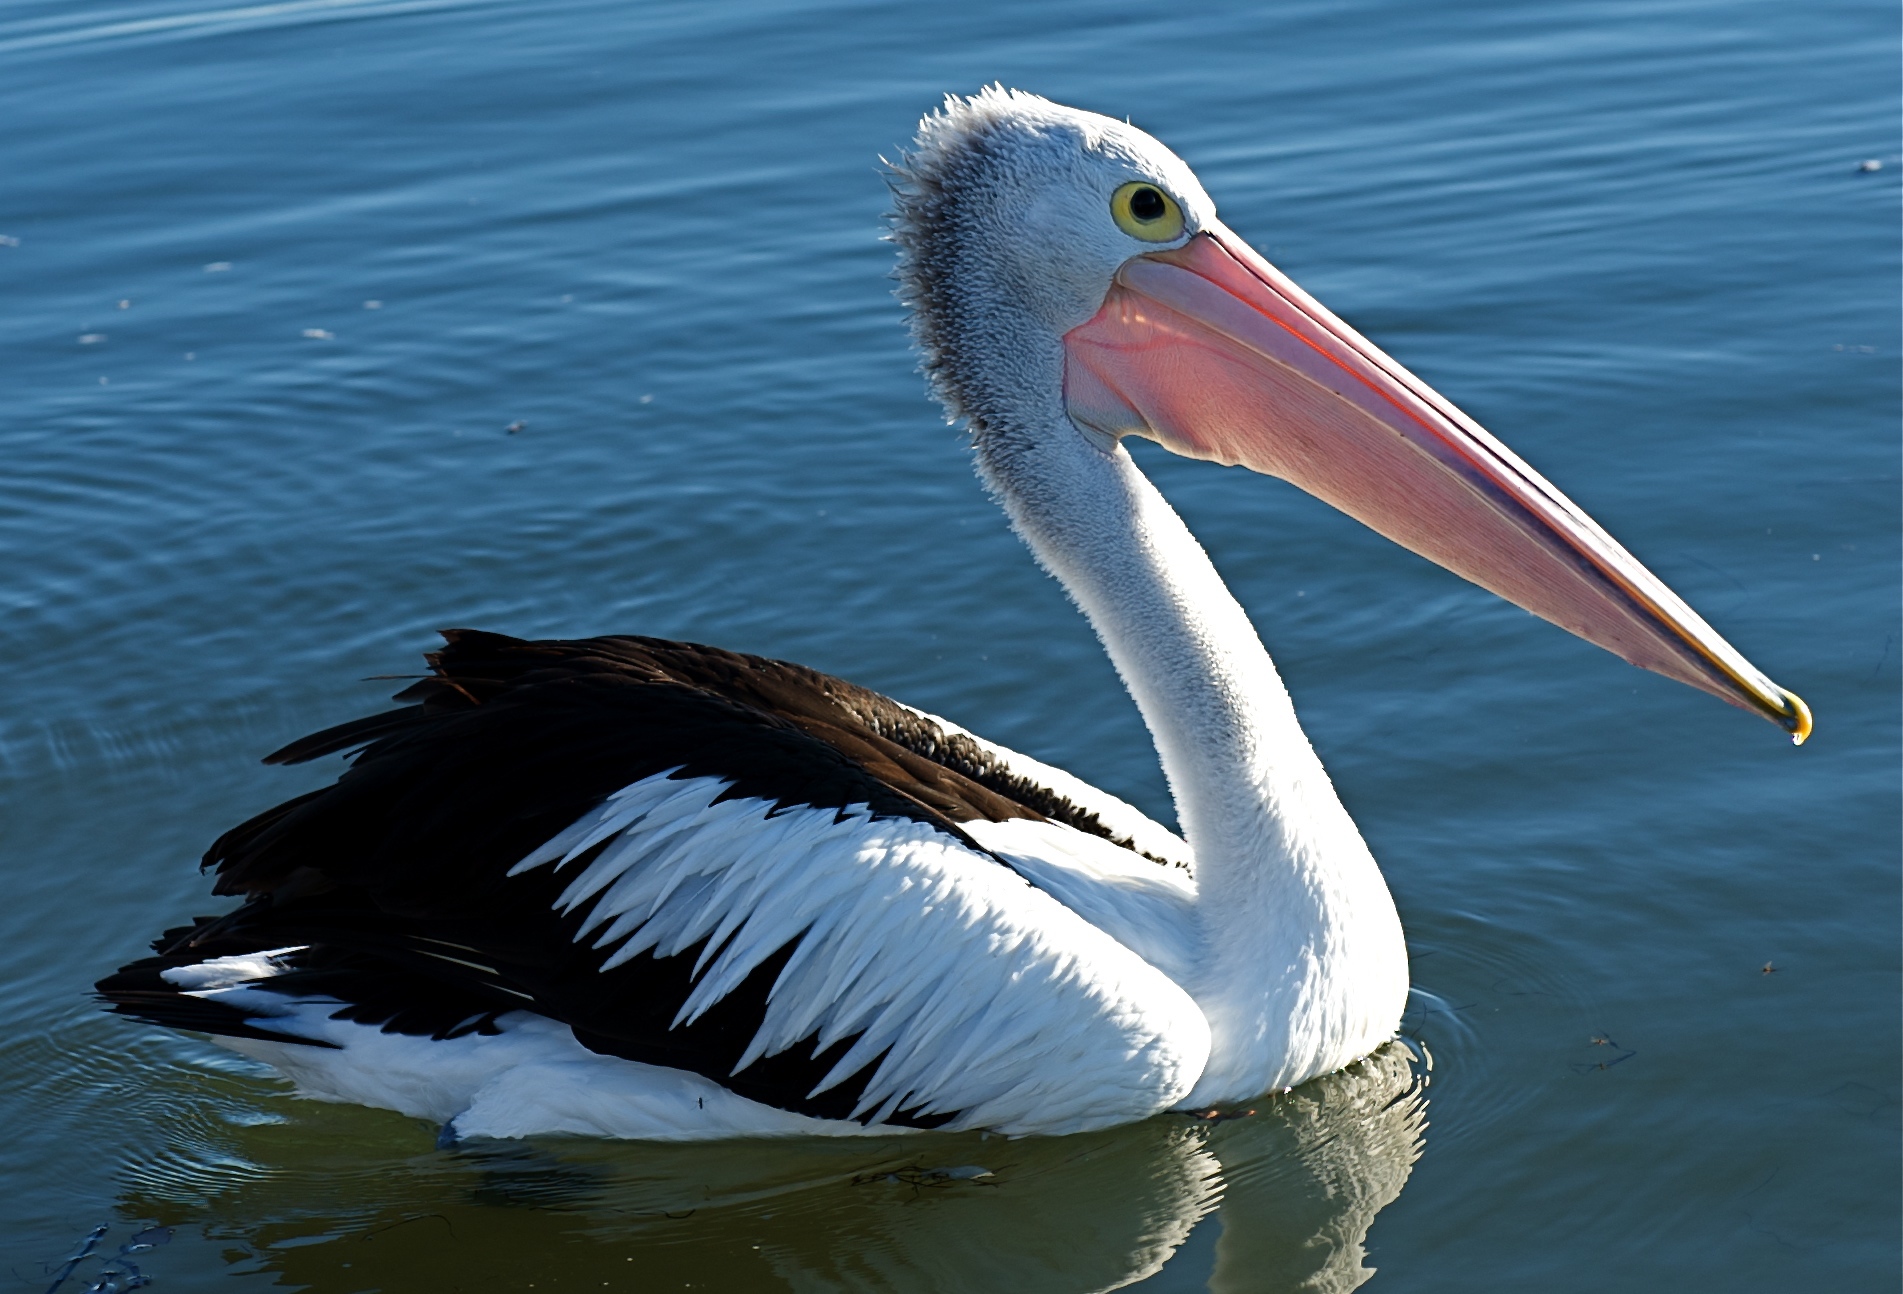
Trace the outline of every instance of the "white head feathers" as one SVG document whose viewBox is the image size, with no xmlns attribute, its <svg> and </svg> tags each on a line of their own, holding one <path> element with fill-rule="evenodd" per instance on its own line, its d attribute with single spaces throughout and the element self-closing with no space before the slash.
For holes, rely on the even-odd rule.
<svg viewBox="0 0 1903 1294">
<path fill-rule="evenodd" d="M 1061 335 L 1096 314 L 1119 266 L 1132 256 L 1158 248 L 1122 231 L 1111 216 L 1111 196 L 1132 180 L 1150 181 L 1175 198 L 1185 213 L 1184 238 L 1215 216 L 1213 205 L 1186 164 L 1149 135 L 1123 122 L 994 85 L 970 97 L 948 96 L 941 109 L 922 118 L 913 147 L 891 166 L 892 239 L 899 245 L 898 294 L 908 308 L 924 371 L 951 419 L 967 418 L 980 442 L 993 432 L 1024 432 L 1029 420 L 1046 421 L 1061 406 Z"/>
</svg>

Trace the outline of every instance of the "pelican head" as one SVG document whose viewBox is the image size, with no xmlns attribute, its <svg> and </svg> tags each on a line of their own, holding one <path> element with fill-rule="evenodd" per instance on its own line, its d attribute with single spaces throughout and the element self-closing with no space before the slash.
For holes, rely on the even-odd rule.
<svg viewBox="0 0 1903 1294">
<path fill-rule="evenodd" d="M 1470 418 L 1310 297 L 1218 220 L 1214 204 L 1184 161 L 1132 125 L 997 86 L 946 103 L 922 121 L 914 145 L 893 168 L 900 287 L 929 379 L 951 418 L 968 422 L 981 462 L 1004 476 L 1046 436 L 1081 435 L 1111 454 L 1125 435 L 1143 436 L 1180 455 L 1240 466 L 1289 481 L 1414 552 L 1639 666 L 1685 682 L 1776 722 L 1801 744 L 1812 722 L 1803 702 L 1768 679 L 1570 500 Z"/>
</svg>

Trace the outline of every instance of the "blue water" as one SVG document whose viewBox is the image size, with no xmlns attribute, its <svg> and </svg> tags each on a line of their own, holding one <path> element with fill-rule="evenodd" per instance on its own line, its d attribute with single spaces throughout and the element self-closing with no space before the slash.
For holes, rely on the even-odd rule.
<svg viewBox="0 0 1903 1294">
<path fill-rule="evenodd" d="M 1138 1278 L 1163 1291 L 1385 1290 L 1894 1290 L 1899 1276 L 1897 15 L 1890 6 L 1697 0 L 1424 6 L 1374 0 L 1255 5 L 299 1 L 217 9 L 18 0 L 0 7 L 0 606 L 0 760 L 0 1270 L 36 1289 L 94 1225 L 108 1254 L 149 1225 L 171 1241 L 131 1256 L 162 1290 L 1097 1290 Z M 164 927 L 216 908 L 192 863 L 222 828 L 335 772 L 258 766 L 279 742 L 376 707 L 445 624 L 541 635 L 648 632 L 792 658 L 890 692 L 1170 814 L 1146 734 L 1086 627 L 1009 534 L 921 389 L 890 292 L 879 165 L 940 94 L 997 80 L 1136 121 L 1195 165 L 1231 227 L 1542 468 L 1818 716 L 1817 736 L 1795 751 L 1770 726 L 1568 638 L 1272 481 L 1140 451 L 1251 611 L 1398 899 L 1415 964 L 1406 1048 L 1217 1126 L 1174 1117 L 1080 1140 L 667 1149 L 551 1142 L 448 1155 L 411 1119 L 295 1100 L 280 1081 L 212 1046 L 97 1014 L 85 991 Z"/>
</svg>

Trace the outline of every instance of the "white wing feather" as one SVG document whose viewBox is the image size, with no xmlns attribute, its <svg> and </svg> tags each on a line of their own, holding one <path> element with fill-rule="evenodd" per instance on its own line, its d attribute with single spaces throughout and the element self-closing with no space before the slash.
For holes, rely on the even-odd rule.
<svg viewBox="0 0 1903 1294">
<path fill-rule="evenodd" d="M 645 952 L 670 957 L 706 940 L 676 1025 L 696 1019 L 790 941 L 798 945 L 768 994 L 765 1015 L 735 1071 L 815 1035 L 821 1048 L 858 1035 L 815 1094 L 874 1064 L 855 1115 L 881 1119 L 900 1109 L 958 1114 L 949 1127 L 1056 1133 L 1121 1123 L 1169 1107 L 1189 1094 L 1208 1056 L 1208 1023 L 1184 990 L 1112 927 L 1134 927 L 1151 910 L 1177 924 L 1182 879 L 1143 885 L 1143 871 L 1116 877 L 1127 851 L 1057 824 L 1023 823 L 1044 833 L 1000 833 L 1000 824 L 964 824 L 997 835 L 1016 868 L 1058 878 L 1050 892 L 928 823 L 874 818 L 866 807 L 773 809 L 767 801 L 736 797 L 717 802 L 730 783 L 663 773 L 626 786 L 520 862 L 510 875 L 547 865 L 561 870 L 602 846 L 565 887 L 556 906 L 567 912 L 592 903 L 578 936 L 609 952 L 608 967 Z M 1025 864 L 1032 851 L 1057 852 L 1058 863 Z M 1168 870 L 1136 858 L 1136 865 L 1168 878 Z"/>
</svg>

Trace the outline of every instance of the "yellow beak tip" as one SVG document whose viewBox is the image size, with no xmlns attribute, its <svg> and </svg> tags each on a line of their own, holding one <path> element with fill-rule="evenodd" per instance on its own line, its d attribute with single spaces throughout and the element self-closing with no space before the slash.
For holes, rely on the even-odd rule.
<svg viewBox="0 0 1903 1294">
<path fill-rule="evenodd" d="M 1801 746 L 1811 734 L 1813 727 L 1813 719 L 1810 707 L 1796 694 L 1780 687 L 1779 691 L 1786 704 L 1786 712 L 1779 720 L 1790 733 L 1793 745 Z"/>
</svg>

